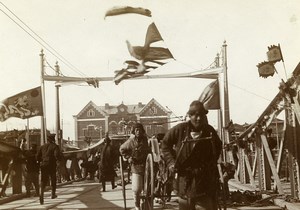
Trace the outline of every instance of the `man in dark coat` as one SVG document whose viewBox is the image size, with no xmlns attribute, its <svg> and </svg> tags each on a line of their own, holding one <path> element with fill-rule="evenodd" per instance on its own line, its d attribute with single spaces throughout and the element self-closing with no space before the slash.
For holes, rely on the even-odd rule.
<svg viewBox="0 0 300 210">
<path fill-rule="evenodd" d="M 57 162 L 61 160 L 62 159 L 60 150 L 59 146 L 55 143 L 55 134 L 50 134 L 47 138 L 47 143 L 41 146 L 37 154 L 37 160 L 39 161 L 41 169 L 41 190 L 40 203 L 43 204 L 44 202 L 43 193 L 47 184 L 49 181 L 49 176 L 51 181 L 52 194 L 51 199 L 57 198 L 56 191 L 56 176 Z"/>
<path fill-rule="evenodd" d="M 35 196 L 39 196 L 39 165 L 36 158 L 37 150 L 37 145 L 35 144 L 31 144 L 29 151 L 24 149 L 25 139 L 22 139 L 22 141 L 20 147 L 25 158 L 25 171 L 24 175 L 25 179 L 26 195 L 28 197 L 30 197 L 30 191 L 32 184 L 34 185 L 35 189 Z"/>
<path fill-rule="evenodd" d="M 116 188 L 115 182 L 115 178 L 117 175 L 115 171 L 114 166 L 116 162 L 118 155 L 116 149 L 112 146 L 111 141 L 111 140 L 108 135 L 108 133 L 107 132 L 104 141 L 105 144 L 104 147 L 100 148 L 100 152 L 99 150 L 100 156 L 100 161 L 98 162 L 99 166 L 99 182 L 101 182 L 103 187 L 103 191 L 107 190 L 106 189 L 105 185 L 106 185 L 105 181 L 110 181 L 112 186 L 112 189 Z"/>
<path fill-rule="evenodd" d="M 179 210 L 194 210 L 196 203 L 206 210 L 217 210 L 217 204 L 216 193 L 218 185 L 218 181 L 217 160 L 221 152 L 221 148 L 222 144 L 214 128 L 208 124 L 206 115 L 208 112 L 200 101 L 193 101 L 190 105 L 188 113 L 189 120 L 179 124 L 170 129 L 165 136 L 161 144 L 163 157 L 170 171 L 176 172 L 175 177 L 177 177 L 175 186 L 173 187 L 177 190 L 179 197 Z"/>
</svg>

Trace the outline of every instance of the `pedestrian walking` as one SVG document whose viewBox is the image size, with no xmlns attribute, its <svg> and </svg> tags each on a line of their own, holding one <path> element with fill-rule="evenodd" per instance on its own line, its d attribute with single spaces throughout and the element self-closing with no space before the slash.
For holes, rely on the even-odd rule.
<svg viewBox="0 0 300 210">
<path fill-rule="evenodd" d="M 127 141 L 124 142 L 120 147 L 120 154 L 126 158 L 128 160 L 131 165 L 132 179 L 132 188 L 133 196 L 135 207 L 136 210 L 140 210 L 140 196 L 143 186 L 143 181 L 145 169 L 145 165 L 147 156 L 150 152 L 150 148 L 148 144 L 148 140 L 143 126 L 141 123 L 136 123 L 133 128 L 132 130 L 132 134 Z"/>
<path fill-rule="evenodd" d="M 205 210 L 217 210 L 217 199 L 216 197 L 218 185 L 218 179 L 217 160 L 221 152 L 222 143 L 215 130 L 208 122 L 206 115 L 208 112 L 200 101 L 193 101 L 190 105 L 187 113 L 189 120 L 176 125 L 167 132 L 162 142 L 162 154 L 170 171 L 175 173 L 175 182 L 174 187 L 178 194 L 179 198 L 179 210 L 195 210 L 196 203 Z"/>
<path fill-rule="evenodd" d="M 100 153 L 99 169 L 99 183 L 102 183 L 102 188 L 104 193 L 106 190 L 106 181 L 110 181 L 111 183 L 112 189 L 116 188 L 115 182 L 115 178 L 117 175 L 115 171 L 114 167 L 117 161 L 118 155 L 118 153 L 111 143 L 111 139 L 109 137 L 108 133 L 106 133 L 104 141 L 104 147 L 101 147 L 98 152 Z"/>
<path fill-rule="evenodd" d="M 31 188 L 33 183 L 35 190 L 35 195 L 33 196 L 39 196 L 39 165 L 36 158 L 37 150 L 37 145 L 35 144 L 31 144 L 29 150 L 26 150 L 24 146 L 26 141 L 26 139 L 22 139 L 20 146 L 21 149 L 24 157 L 25 157 L 24 162 L 25 160 L 24 176 L 25 180 L 26 196 L 29 197 L 31 196 Z"/>
<path fill-rule="evenodd" d="M 55 143 L 55 134 L 51 134 L 47 136 L 47 143 L 41 146 L 37 154 L 37 159 L 40 164 L 41 172 L 41 188 L 40 203 L 42 204 L 44 203 L 44 199 L 43 194 L 46 186 L 49 182 L 49 176 L 51 181 L 51 186 L 52 192 L 51 197 L 52 199 L 57 198 L 56 191 L 56 181 L 57 181 L 56 177 L 57 163 L 62 159 L 60 150 L 59 146 Z"/>
</svg>

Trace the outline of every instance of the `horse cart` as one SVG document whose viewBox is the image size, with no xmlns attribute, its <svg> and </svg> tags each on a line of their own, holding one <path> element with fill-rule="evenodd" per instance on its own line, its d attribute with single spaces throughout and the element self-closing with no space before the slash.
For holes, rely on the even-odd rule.
<svg viewBox="0 0 300 210">
<path fill-rule="evenodd" d="M 157 200 L 164 208 L 167 202 L 170 201 L 171 197 L 177 197 L 177 195 L 172 195 L 172 189 L 174 174 L 170 173 L 167 168 L 165 163 L 162 159 L 160 153 L 158 140 L 154 137 L 149 139 L 149 144 L 151 147 L 151 153 L 149 153 L 146 160 L 145 169 L 143 189 L 141 195 L 141 210 L 153 210 L 154 206 L 154 200 Z M 127 210 L 126 199 L 126 184 L 124 172 L 124 166 L 126 165 L 125 160 L 121 155 L 119 160 L 121 175 L 122 190 L 124 202 L 124 210 Z M 220 189 L 217 195 L 221 198 L 217 207 L 221 210 L 226 210 L 225 202 L 222 196 L 224 193 L 224 182 L 221 169 L 220 164 L 218 164 L 218 170 L 220 177 Z M 188 142 L 183 142 L 182 146 L 183 145 Z"/>
</svg>

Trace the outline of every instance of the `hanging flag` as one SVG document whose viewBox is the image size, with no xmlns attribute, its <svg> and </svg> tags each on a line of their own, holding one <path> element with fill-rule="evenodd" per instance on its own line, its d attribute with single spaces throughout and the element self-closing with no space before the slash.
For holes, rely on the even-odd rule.
<svg viewBox="0 0 300 210">
<path fill-rule="evenodd" d="M 267 58 L 268 56 L 268 61 L 271 62 L 277 63 L 275 62 L 279 61 L 283 60 L 283 59 L 282 55 L 281 50 L 279 43 L 278 46 L 272 45 L 269 47 L 268 46 Z"/>
<path fill-rule="evenodd" d="M 99 80 L 97 79 L 91 78 L 87 78 L 87 80 L 86 81 L 89 86 L 91 86 L 91 85 L 95 87 L 95 88 L 99 88 Z"/>
<path fill-rule="evenodd" d="M 139 60 L 143 60 L 145 62 L 155 60 L 163 60 L 173 58 L 173 57 L 170 51 L 166 48 L 158 47 L 132 46 L 129 41 L 126 41 L 129 52 L 133 57 Z"/>
<path fill-rule="evenodd" d="M 128 60 L 124 62 L 127 64 L 126 70 L 134 73 L 144 73 L 142 74 L 146 73 L 147 69 L 151 68 L 154 69 L 158 67 L 156 66 L 154 66 L 146 65 L 144 62 L 140 63 L 136 61 L 131 60 Z"/>
<path fill-rule="evenodd" d="M 114 81 L 117 86 L 122 80 L 138 77 L 145 75 L 142 73 L 138 73 L 129 71 L 126 69 L 122 69 L 118 71 L 115 71 L 115 74 Z"/>
<path fill-rule="evenodd" d="M 161 62 L 161 60 L 174 59 L 174 58 L 169 49 L 162 47 L 157 46 L 152 48 L 150 45 L 155 42 L 162 41 L 163 39 L 153 21 L 148 27 L 146 34 L 144 46 L 132 46 L 129 41 L 126 41 L 127 47 L 129 52 L 131 56 L 140 62 L 134 61 L 124 61 L 128 65 L 127 67 L 117 71 L 115 71 L 115 75 L 114 80 L 116 84 L 119 84 L 122 80 L 130 78 L 142 76 L 150 71 L 150 69 L 155 69 L 169 61 Z M 126 7 L 115 7 L 106 12 L 105 17 L 108 16 L 122 15 L 123 14 L 134 13 L 151 17 L 151 11 L 140 7 L 137 8 L 125 6 Z M 145 65 L 147 62 L 155 65 L 156 66 L 150 65 Z"/>
<path fill-rule="evenodd" d="M 0 107 L 0 121 L 2 122 L 6 120 L 11 117 L 13 117 L 25 119 L 37 116 L 39 116 L 43 115 L 42 101 L 41 90 L 41 86 L 25 91 L 13 96 L 6 99 L 1 102 Z"/>
<path fill-rule="evenodd" d="M 266 78 L 269 76 L 273 76 L 275 72 L 274 62 L 273 64 L 273 62 L 269 62 L 263 61 L 265 62 L 260 63 L 257 65 L 259 74 L 259 76 Z"/>
<path fill-rule="evenodd" d="M 216 81 L 211 82 L 203 91 L 200 96 L 198 100 L 203 103 L 204 106 L 206 110 L 220 109 L 220 99 L 219 88 L 219 84 L 218 80 L 214 80 Z"/>
<path fill-rule="evenodd" d="M 145 65 L 145 63 L 140 63 L 136 61 L 130 60 L 125 61 L 125 62 L 127 65 L 127 67 L 122 69 L 118 71 L 115 71 L 115 74 L 114 81 L 117 86 L 122 80 L 142 76 L 146 73 L 148 73 L 150 68 L 154 69 L 158 67 L 154 66 Z"/>
<path fill-rule="evenodd" d="M 142 15 L 146 16 L 151 17 L 151 12 L 150 10 L 139 7 L 121 6 L 123 7 L 114 7 L 106 12 L 105 16 L 104 18 L 108 16 L 114 16 L 118 15 L 127 14 L 133 13 Z"/>
<path fill-rule="evenodd" d="M 163 40 L 155 24 L 153 23 L 151 23 L 148 28 L 147 30 L 145 42 L 145 47 L 149 47 L 151 43 Z"/>
</svg>

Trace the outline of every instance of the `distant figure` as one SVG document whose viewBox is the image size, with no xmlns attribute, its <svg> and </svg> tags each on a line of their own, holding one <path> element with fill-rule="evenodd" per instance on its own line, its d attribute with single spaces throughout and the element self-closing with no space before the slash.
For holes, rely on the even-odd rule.
<svg viewBox="0 0 300 210">
<path fill-rule="evenodd" d="M 98 163 L 95 162 L 95 158 L 94 160 L 91 160 L 85 159 L 80 165 L 83 169 L 84 176 L 83 177 L 88 180 L 94 180 L 96 171 L 98 170 Z"/>
<path fill-rule="evenodd" d="M 115 182 L 115 178 L 117 175 L 115 171 L 114 166 L 117 161 L 118 156 L 117 152 L 114 148 L 111 143 L 111 139 L 109 137 L 107 132 L 104 141 L 105 144 L 104 147 L 100 148 L 100 152 L 99 150 L 100 155 L 99 168 L 99 182 L 102 183 L 103 191 L 104 193 L 106 190 L 106 181 L 110 181 L 111 183 L 112 189 L 116 188 Z"/>
<path fill-rule="evenodd" d="M 73 175 L 74 173 L 74 179 L 77 180 L 82 178 L 82 176 L 79 165 L 78 161 L 79 161 L 77 157 L 75 156 L 77 155 L 72 155 L 71 160 L 71 166 L 70 170 Z"/>
<path fill-rule="evenodd" d="M 41 169 L 41 190 L 40 203 L 43 204 L 44 202 L 43 194 L 46 186 L 49 181 L 49 176 L 51 180 L 52 195 L 51 196 L 52 199 L 57 198 L 56 191 L 56 176 L 57 162 L 58 162 L 62 159 L 60 150 L 59 146 L 55 143 L 55 134 L 50 134 L 47 138 L 47 143 L 41 146 L 38 152 L 37 156 L 37 160 L 39 161 Z"/>
<path fill-rule="evenodd" d="M 24 144 L 25 144 L 26 139 L 22 139 L 20 147 L 22 151 L 25 158 L 25 168 L 24 173 L 26 192 L 26 196 L 29 197 L 31 196 L 30 190 L 33 183 L 35 190 L 35 195 L 33 196 L 39 196 L 39 165 L 36 158 L 37 150 L 37 145 L 32 143 L 29 150 L 25 150 Z"/>
<path fill-rule="evenodd" d="M 67 163 L 68 159 L 67 158 L 63 156 L 62 151 L 60 154 L 61 158 L 59 162 L 58 160 L 57 169 L 57 175 L 58 179 L 57 181 L 58 183 L 71 181 L 70 176 L 70 174 L 67 167 Z"/>
<path fill-rule="evenodd" d="M 132 130 L 132 134 L 127 141 L 123 143 L 120 147 L 120 154 L 126 158 L 131 165 L 132 179 L 132 186 L 133 196 L 135 207 L 136 210 L 140 210 L 140 196 L 143 186 L 143 181 L 145 170 L 145 165 L 148 153 L 149 154 L 151 150 L 151 149 L 148 144 L 148 140 L 143 126 L 141 123 L 136 123 L 133 128 Z"/>
<path fill-rule="evenodd" d="M 208 124 L 207 117 L 206 115 L 208 112 L 200 101 L 196 100 L 190 104 L 188 112 L 189 120 L 176 125 L 167 132 L 161 144 L 162 155 L 170 171 L 177 174 L 175 189 L 178 193 L 179 199 L 179 210 L 195 210 L 196 203 L 201 209 L 208 210 L 217 210 L 217 200 L 218 178 L 217 161 L 221 153 L 222 143 L 215 130 L 212 126 Z M 176 151 L 176 155 L 174 155 L 174 146 Z"/>
</svg>

